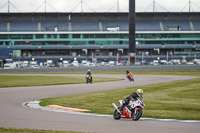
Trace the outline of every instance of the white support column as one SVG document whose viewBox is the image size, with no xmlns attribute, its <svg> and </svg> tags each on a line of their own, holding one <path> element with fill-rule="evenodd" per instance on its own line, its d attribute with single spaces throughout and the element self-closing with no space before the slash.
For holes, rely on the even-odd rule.
<svg viewBox="0 0 200 133">
<path fill-rule="evenodd" d="M 99 30 L 102 31 L 103 31 L 103 28 L 102 23 L 103 22 L 99 21 Z"/>
<path fill-rule="evenodd" d="M 70 31 L 72 31 L 72 26 L 71 21 L 68 22 L 69 30 Z"/>
<path fill-rule="evenodd" d="M 41 31 L 41 22 L 38 22 L 38 31 Z"/>
<path fill-rule="evenodd" d="M 10 22 L 7 22 L 7 31 L 10 32 Z"/>
<path fill-rule="evenodd" d="M 192 31 L 196 30 L 194 28 L 194 26 L 191 20 L 190 23 L 190 27 Z"/>
<path fill-rule="evenodd" d="M 164 27 L 162 21 L 160 21 L 160 30 L 163 31 L 164 31 Z"/>
</svg>

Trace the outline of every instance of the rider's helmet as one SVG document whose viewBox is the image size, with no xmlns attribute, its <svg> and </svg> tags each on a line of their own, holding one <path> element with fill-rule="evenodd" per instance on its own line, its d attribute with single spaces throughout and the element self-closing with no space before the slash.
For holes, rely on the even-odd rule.
<svg viewBox="0 0 200 133">
<path fill-rule="evenodd" d="M 126 73 L 129 73 L 128 69 L 127 71 L 126 69 Z"/>
<path fill-rule="evenodd" d="M 88 72 L 90 72 L 90 69 L 88 69 Z"/>
<path fill-rule="evenodd" d="M 142 97 L 143 91 L 142 89 L 137 89 L 136 92 L 139 97 Z"/>
</svg>

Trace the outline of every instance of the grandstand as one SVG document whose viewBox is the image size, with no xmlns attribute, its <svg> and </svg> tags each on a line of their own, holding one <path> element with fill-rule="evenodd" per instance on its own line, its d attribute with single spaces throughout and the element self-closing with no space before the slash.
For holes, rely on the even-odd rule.
<svg viewBox="0 0 200 133">
<path fill-rule="evenodd" d="M 33 58 L 37 59 L 46 58 L 55 58 L 57 59 L 62 58 L 83 57 L 81 58 L 90 57 L 96 55 L 97 58 L 109 58 L 116 57 L 119 53 L 121 57 L 128 58 L 128 44 L 129 39 L 128 28 L 128 13 L 122 12 L 112 13 L 102 12 L 100 13 L 0 13 L 0 53 L 6 49 L 11 49 L 11 53 L 0 54 L 0 59 L 10 58 L 6 55 L 12 55 L 12 58 L 16 59 Z M 145 12 L 136 14 L 136 46 L 137 50 L 136 55 L 141 57 L 143 53 L 150 57 L 166 56 L 167 54 L 179 57 L 185 56 L 190 57 L 199 57 L 200 53 L 200 13 L 196 12 L 184 12 L 180 13 L 174 12 Z"/>
</svg>

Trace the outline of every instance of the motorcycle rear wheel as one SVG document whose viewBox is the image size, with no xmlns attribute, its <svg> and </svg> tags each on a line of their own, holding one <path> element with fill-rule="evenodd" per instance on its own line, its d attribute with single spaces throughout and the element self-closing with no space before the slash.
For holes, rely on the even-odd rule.
<svg viewBox="0 0 200 133">
<path fill-rule="evenodd" d="M 140 109 L 136 111 L 136 115 L 135 113 L 135 109 L 132 113 L 132 120 L 135 121 L 139 120 L 142 115 L 142 109 Z"/>
<path fill-rule="evenodd" d="M 119 116 L 121 115 L 116 109 L 113 114 L 113 118 L 116 120 L 118 120 L 122 117 Z"/>
</svg>

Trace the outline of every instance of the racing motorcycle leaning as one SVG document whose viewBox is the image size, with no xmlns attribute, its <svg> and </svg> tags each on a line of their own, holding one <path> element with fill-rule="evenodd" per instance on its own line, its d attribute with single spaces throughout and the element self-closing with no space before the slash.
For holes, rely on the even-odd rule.
<svg viewBox="0 0 200 133">
<path fill-rule="evenodd" d="M 129 73 L 128 73 L 126 77 L 130 80 L 128 81 L 134 81 L 133 75 Z"/>
<path fill-rule="evenodd" d="M 115 109 L 113 116 L 114 119 L 119 120 L 121 118 L 132 118 L 132 120 L 136 121 L 140 119 L 142 115 L 142 111 L 145 107 L 145 105 L 142 98 L 138 98 L 138 99 L 134 101 L 130 100 L 130 102 L 124 107 L 123 112 L 120 112 L 122 104 L 123 104 L 123 100 L 119 100 L 119 102 L 121 106 L 117 107 L 115 103 L 112 103 L 112 104 Z"/>
</svg>

